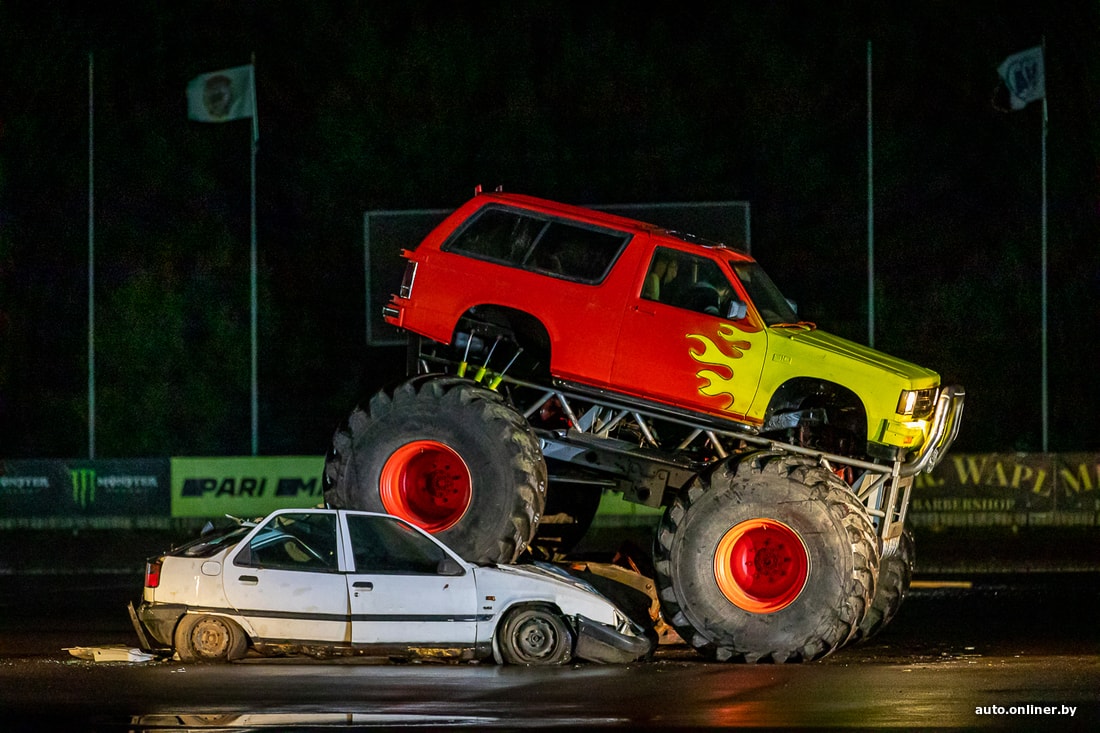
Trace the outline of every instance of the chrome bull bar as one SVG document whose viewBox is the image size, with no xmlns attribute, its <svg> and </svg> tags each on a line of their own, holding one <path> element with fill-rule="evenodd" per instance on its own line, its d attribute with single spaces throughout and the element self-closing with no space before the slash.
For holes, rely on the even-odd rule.
<svg viewBox="0 0 1100 733">
<path fill-rule="evenodd" d="M 900 464 L 899 475 L 904 477 L 913 476 L 922 471 L 931 471 L 939 462 L 946 453 L 957 436 L 960 428 L 965 399 L 965 391 L 960 385 L 949 385 L 941 388 L 931 423 L 929 434 L 923 445 L 911 459 Z"/>
</svg>

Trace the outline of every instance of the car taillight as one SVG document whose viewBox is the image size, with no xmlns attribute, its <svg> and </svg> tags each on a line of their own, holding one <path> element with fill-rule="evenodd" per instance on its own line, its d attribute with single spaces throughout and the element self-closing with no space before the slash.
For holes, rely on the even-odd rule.
<svg viewBox="0 0 1100 733">
<path fill-rule="evenodd" d="M 409 261 L 406 266 L 405 270 L 398 294 L 400 298 L 407 299 L 411 297 L 411 295 L 415 279 L 418 263 L 413 261 Z"/>
<path fill-rule="evenodd" d="M 162 558 L 146 562 L 145 578 L 144 585 L 149 588 L 155 588 L 159 586 L 162 563 Z"/>
</svg>

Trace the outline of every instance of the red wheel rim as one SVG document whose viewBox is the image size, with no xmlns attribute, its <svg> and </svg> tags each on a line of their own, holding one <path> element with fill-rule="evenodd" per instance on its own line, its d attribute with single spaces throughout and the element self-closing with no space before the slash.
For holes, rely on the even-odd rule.
<svg viewBox="0 0 1100 733">
<path fill-rule="evenodd" d="M 459 454 L 447 445 L 434 440 L 417 440 L 401 446 L 387 460 L 380 475 L 380 498 L 386 511 L 433 533 L 443 531 L 455 525 L 468 509 L 472 495 L 472 481 L 469 469 Z"/>
<path fill-rule="evenodd" d="M 772 613 L 786 607 L 797 598 L 805 585 L 809 568 L 809 560 L 805 545 L 797 533 L 785 524 L 771 519 L 752 519 L 740 523 L 730 529 L 719 542 L 715 553 L 714 570 L 718 587 L 731 603 L 747 611 L 757 613 Z"/>
</svg>

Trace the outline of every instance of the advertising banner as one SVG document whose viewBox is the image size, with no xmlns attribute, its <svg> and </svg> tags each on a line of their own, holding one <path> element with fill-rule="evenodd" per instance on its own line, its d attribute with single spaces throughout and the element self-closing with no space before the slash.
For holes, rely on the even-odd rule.
<svg viewBox="0 0 1100 733">
<path fill-rule="evenodd" d="M 57 523 L 45 519 L 69 518 L 76 521 L 74 526 L 114 526 L 105 518 L 145 516 L 166 517 L 170 509 L 168 488 L 170 465 L 168 459 L 106 459 L 102 460 L 12 460 L 0 462 L 0 528 L 20 526 L 53 526 Z"/>
<path fill-rule="evenodd" d="M 171 462 L 171 514 L 173 518 L 233 516 L 247 518 L 261 517 L 277 509 L 315 506 L 323 502 L 322 474 L 325 460 L 320 456 L 285 456 L 273 457 L 174 458 Z"/>
<path fill-rule="evenodd" d="M 914 526 L 1032 526 L 1063 525 L 1100 526 L 1100 456 L 1092 453 L 1036 454 L 1028 453 L 1007 453 L 1003 454 L 949 454 L 933 473 L 918 475 L 913 490 L 909 516 Z"/>
</svg>

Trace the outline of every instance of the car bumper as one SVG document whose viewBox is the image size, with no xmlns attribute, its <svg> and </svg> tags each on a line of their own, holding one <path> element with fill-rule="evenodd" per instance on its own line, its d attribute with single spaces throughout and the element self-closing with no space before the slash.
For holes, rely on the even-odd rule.
<svg viewBox="0 0 1100 733">
<path fill-rule="evenodd" d="M 171 648 L 173 644 L 173 635 L 179 620 L 187 610 L 187 606 L 180 604 L 151 603 L 144 601 L 138 606 L 136 613 L 131 617 L 140 640 L 147 634 L 156 643 L 166 648 Z"/>
<path fill-rule="evenodd" d="M 577 640 L 575 654 L 579 658 L 598 663 L 625 663 L 634 661 L 648 654 L 652 648 L 652 641 L 643 635 L 640 627 L 633 633 L 625 634 L 612 627 L 578 615 L 576 619 Z"/>
</svg>

